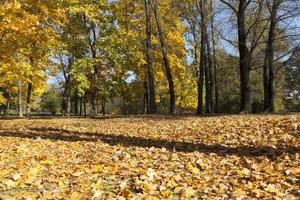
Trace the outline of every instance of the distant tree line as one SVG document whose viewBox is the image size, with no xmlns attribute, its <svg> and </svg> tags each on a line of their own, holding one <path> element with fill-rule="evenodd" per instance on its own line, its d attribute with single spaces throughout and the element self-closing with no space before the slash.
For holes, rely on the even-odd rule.
<svg viewBox="0 0 300 200">
<path fill-rule="evenodd" d="M 132 1 L 124 0 L 67 0 L 59 1 L 51 0 L 46 2 L 18 0 L 13 1 L 2 0 L 0 6 L 0 111 L 5 115 L 17 111 L 18 116 L 29 115 L 34 111 L 44 111 L 54 114 L 88 116 L 94 117 L 99 114 L 118 114 L 195 113 L 199 115 L 218 113 L 273 113 L 279 111 L 299 111 L 300 32 L 300 28 L 297 22 L 300 18 L 300 2 L 291 0 L 189 0 L 185 1 L 175 0 L 136 0 Z M 47 88 L 46 80 L 52 76 L 51 84 L 56 87 Z"/>
</svg>

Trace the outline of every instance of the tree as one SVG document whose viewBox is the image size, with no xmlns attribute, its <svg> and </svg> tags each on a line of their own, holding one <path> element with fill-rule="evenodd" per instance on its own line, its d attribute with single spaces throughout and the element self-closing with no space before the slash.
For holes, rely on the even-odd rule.
<svg viewBox="0 0 300 200">
<path fill-rule="evenodd" d="M 279 7 L 282 2 L 281 0 L 274 0 L 271 6 L 269 1 L 267 1 L 268 7 L 269 12 L 270 10 L 270 23 L 267 42 L 264 65 L 264 107 L 265 111 L 270 112 L 274 112 L 275 110 L 274 101 L 275 103 L 275 91 L 274 80 L 275 76 L 274 67 L 274 46 L 273 48 L 275 37 L 276 37 L 277 17 L 277 12 Z"/>
<path fill-rule="evenodd" d="M 203 0 L 201 0 L 200 6 L 201 20 L 201 35 L 200 54 L 200 63 L 199 68 L 198 87 L 198 103 L 197 114 L 202 114 L 203 110 L 203 94 L 204 76 L 204 72 L 206 68 L 207 70 L 207 56 L 206 51 L 207 46 L 206 41 L 207 43 L 206 37 L 206 33 L 205 35 L 206 29 L 206 25 L 205 18 L 206 14 L 205 11 L 204 4 Z M 208 79 L 205 80 L 207 80 L 206 84 L 208 87 Z M 206 69 L 206 74 L 208 75 L 207 71 Z M 208 97 L 205 99 L 208 100 Z M 207 108 L 209 108 L 208 105 Z"/>
<path fill-rule="evenodd" d="M 61 99 L 60 101 L 60 96 L 57 92 L 53 90 L 50 90 L 46 92 L 41 96 L 41 110 L 44 111 L 51 112 L 54 116 L 61 108 L 61 103 L 60 105 Z"/>
<path fill-rule="evenodd" d="M 151 37 L 152 33 L 151 22 L 151 4 L 150 0 L 144 0 L 145 9 L 146 27 L 146 48 L 147 68 L 147 84 L 148 104 L 148 113 L 152 114 L 157 112 L 156 111 L 155 92 L 154 79 L 152 61 L 152 55 L 151 51 L 152 51 Z"/>
<path fill-rule="evenodd" d="M 238 42 L 239 59 L 240 71 L 240 100 L 241 104 L 240 111 L 243 113 L 248 113 L 252 111 L 251 98 L 250 72 L 252 65 L 252 58 L 253 54 L 257 48 L 261 41 L 262 37 L 266 30 L 266 26 L 262 26 L 258 31 L 257 26 L 265 20 L 262 14 L 263 9 L 263 5 L 260 1 L 256 2 L 249 0 L 242 0 L 238 1 L 237 7 L 234 2 L 223 0 L 219 0 L 224 4 L 231 9 L 234 15 L 237 20 Z M 252 13 L 252 17 L 248 17 L 248 13 Z M 225 40 L 227 41 L 234 45 L 233 41 Z"/>
<path fill-rule="evenodd" d="M 158 1 L 156 0 L 154 0 L 153 5 L 153 12 L 154 14 L 157 27 L 160 44 L 163 58 L 164 66 L 165 71 L 168 82 L 169 87 L 170 103 L 170 112 L 172 115 L 175 111 L 175 94 L 174 87 L 173 76 L 171 70 L 169 61 L 166 47 L 165 42 L 165 38 L 162 26 L 160 20 L 160 18 L 158 8 Z"/>
<path fill-rule="evenodd" d="M 18 98 L 19 116 L 22 116 L 23 106 L 22 92 L 26 89 L 27 93 L 26 98 L 26 106 L 27 116 L 30 112 L 31 97 L 32 93 L 40 90 L 44 85 L 40 83 L 45 79 L 45 73 L 51 46 L 55 44 L 56 33 L 53 27 L 53 23 L 62 24 L 64 17 L 61 13 L 61 4 L 51 0 L 40 6 L 38 1 L 31 1 L 18 0 L 14 1 L 4 1 L 0 6 L 0 33 L 1 37 L 0 48 L 0 74 L 4 73 L 8 75 L 0 80 L 1 84 L 5 85 L 9 88 L 13 85 L 18 85 Z M 22 87 L 22 85 L 26 85 L 26 87 Z"/>
</svg>

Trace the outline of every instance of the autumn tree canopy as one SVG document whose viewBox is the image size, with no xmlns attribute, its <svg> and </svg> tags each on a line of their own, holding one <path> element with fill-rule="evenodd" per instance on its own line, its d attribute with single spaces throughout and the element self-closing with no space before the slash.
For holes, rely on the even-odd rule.
<svg viewBox="0 0 300 200">
<path fill-rule="evenodd" d="M 264 1 L 191 0 L 187 1 L 168 0 L 164 1 L 150 0 L 139 1 L 119 0 L 114 1 L 104 0 L 69 0 L 40 2 L 36 0 L 2 0 L 0 6 L 0 101 L 2 110 L 6 113 L 16 110 L 21 117 L 24 111 L 29 116 L 32 111 L 41 111 L 41 96 L 45 91 L 54 90 L 61 102 L 59 114 L 68 115 L 88 115 L 95 116 L 99 114 L 180 113 L 203 113 L 262 112 L 285 111 L 296 105 L 288 98 L 293 94 L 285 87 L 297 70 L 288 70 L 290 65 L 288 61 L 298 55 L 295 51 L 299 48 L 299 2 L 286 0 Z"/>
</svg>

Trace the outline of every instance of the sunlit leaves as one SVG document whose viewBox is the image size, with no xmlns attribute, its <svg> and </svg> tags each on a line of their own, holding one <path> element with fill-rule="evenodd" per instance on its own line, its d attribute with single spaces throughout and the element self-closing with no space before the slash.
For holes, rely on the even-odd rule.
<svg viewBox="0 0 300 200">
<path fill-rule="evenodd" d="M 94 198 L 98 199 L 113 198 L 124 198 L 181 199 L 202 198 L 206 199 L 229 198 L 239 199 L 246 198 L 281 198 L 296 199 L 299 188 L 297 181 L 299 157 L 299 140 L 297 136 L 300 126 L 299 115 L 273 116 L 264 116 L 229 116 L 202 118 L 194 117 L 158 117 L 145 118 L 141 117 L 100 119 L 78 119 L 4 120 L 0 121 L 0 197 L 5 199 L 13 197 L 18 198 L 71 199 Z"/>
<path fill-rule="evenodd" d="M 57 44 L 57 38 L 56 27 L 63 24 L 65 20 L 65 18 L 62 5 L 57 3 L 56 1 L 48 1 L 42 4 L 36 0 L 31 0 L 27 1 L 21 0 L 16 0 L 12 1 L 5 1 L 0 4 L 0 77 L 1 75 L 0 83 L 1 87 L 8 91 L 13 95 L 12 87 L 14 87 L 18 79 L 22 81 L 25 86 L 30 82 L 33 86 L 33 95 L 40 94 L 43 92 L 46 84 L 46 68 L 51 65 L 49 58 Z"/>
</svg>

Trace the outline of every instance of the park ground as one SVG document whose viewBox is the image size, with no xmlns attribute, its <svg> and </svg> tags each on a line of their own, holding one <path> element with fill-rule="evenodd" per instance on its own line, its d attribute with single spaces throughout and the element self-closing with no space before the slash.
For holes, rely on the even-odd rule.
<svg viewBox="0 0 300 200">
<path fill-rule="evenodd" d="M 150 116 L 112 117 L 93 119 L 73 118 L 0 119 L 0 199 L 288 199 L 297 199 L 300 195 L 299 183 L 300 179 L 300 115 L 295 113 L 290 115 L 242 115 L 203 117 L 189 116 Z"/>
</svg>

